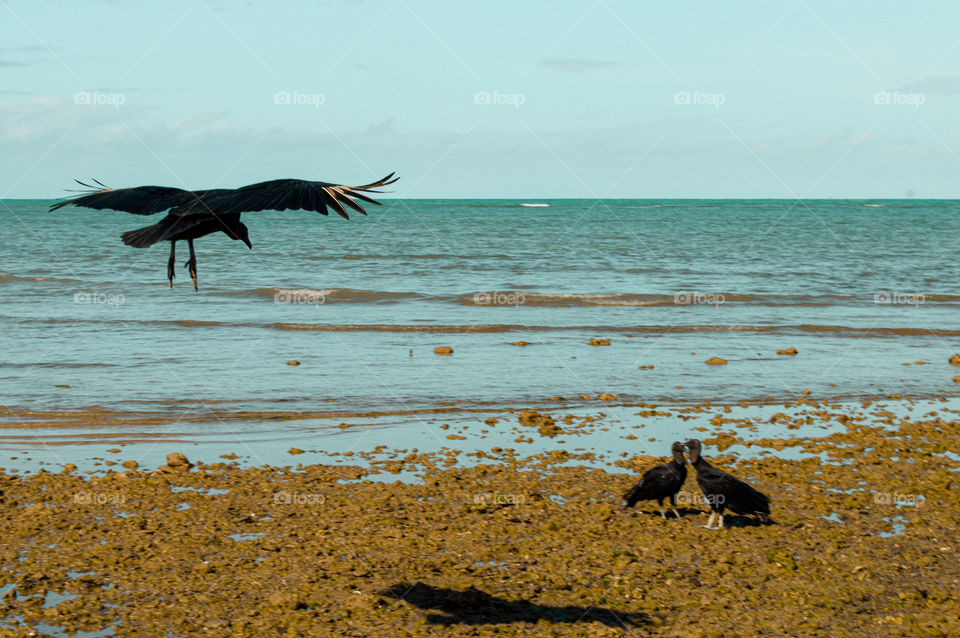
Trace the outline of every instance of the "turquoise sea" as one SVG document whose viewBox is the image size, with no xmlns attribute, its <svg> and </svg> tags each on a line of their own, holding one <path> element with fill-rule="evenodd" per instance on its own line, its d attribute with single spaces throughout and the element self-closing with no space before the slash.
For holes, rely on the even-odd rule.
<svg viewBox="0 0 960 638">
<path fill-rule="evenodd" d="M 86 447 L 94 434 L 125 443 L 235 444 L 255 449 L 320 446 L 324 436 L 345 436 L 339 423 L 364 419 L 393 443 L 418 444 L 408 419 L 433 415 L 482 421 L 486 411 L 563 405 L 567 410 L 592 406 L 601 392 L 618 397 L 604 404 L 792 401 L 805 389 L 820 400 L 851 401 L 894 393 L 924 398 L 957 396 L 959 369 L 946 362 L 960 347 L 959 202 L 939 200 L 604 200 L 389 200 L 347 220 L 300 211 L 246 213 L 253 251 L 219 233 L 196 241 L 200 290 L 194 293 L 185 267 L 186 245 L 178 245 L 178 277 L 172 290 L 166 284 L 166 245 L 140 250 L 122 245 L 119 235 L 153 221 L 121 212 L 72 209 L 48 212 L 50 201 L 6 200 L 0 211 L 0 445 L 15 455 Z M 116 420 L 116 425 L 54 427 L 51 421 L 73 412 Z M 368 416 L 372 412 L 411 413 L 406 418 Z M 434 355 L 437 346 L 452 346 L 452 356 Z M 778 349 L 796 347 L 797 356 L 776 355 Z M 610 339 L 610 346 L 589 346 L 592 339 Z M 727 365 L 705 365 L 714 356 L 728 360 Z M 376 436 L 359 447 L 374 448 Z"/>
</svg>

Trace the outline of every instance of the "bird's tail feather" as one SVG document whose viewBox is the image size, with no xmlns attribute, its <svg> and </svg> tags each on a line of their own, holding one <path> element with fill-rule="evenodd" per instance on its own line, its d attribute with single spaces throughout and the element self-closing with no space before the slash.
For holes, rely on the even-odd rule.
<svg viewBox="0 0 960 638">
<path fill-rule="evenodd" d="M 165 239 L 166 229 L 165 225 L 159 223 L 154 225 L 124 233 L 121 237 L 125 244 L 133 247 L 142 248 L 148 247 L 159 241 Z"/>
<path fill-rule="evenodd" d="M 643 482 L 642 481 L 636 485 L 623 495 L 623 500 L 625 501 L 626 507 L 634 507 L 639 500 L 641 499 L 643 486 Z"/>
</svg>

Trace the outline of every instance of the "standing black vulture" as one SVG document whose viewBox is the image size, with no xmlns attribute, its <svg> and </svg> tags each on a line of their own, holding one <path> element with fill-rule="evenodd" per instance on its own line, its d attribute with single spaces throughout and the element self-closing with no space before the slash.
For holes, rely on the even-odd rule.
<svg viewBox="0 0 960 638">
<path fill-rule="evenodd" d="M 766 521 L 770 513 L 770 498 L 739 479 L 710 465 L 701 455 L 701 441 L 693 439 L 686 442 L 691 464 L 697 472 L 697 481 L 712 510 L 710 518 L 705 528 L 710 529 L 719 529 L 724 527 L 724 517 L 723 512 L 725 508 L 742 515 L 755 515 Z M 719 524 L 713 527 L 714 519 L 719 514 Z"/>
<path fill-rule="evenodd" d="M 240 220 L 240 213 L 268 210 L 306 210 L 328 215 L 328 207 L 346 219 L 350 219 L 344 205 L 362 214 L 367 214 L 356 199 L 373 204 L 380 204 L 363 193 L 381 193 L 374 189 L 395 183 L 392 173 L 379 181 L 361 186 L 348 186 L 294 179 L 282 179 L 263 182 L 234 189 L 218 189 L 191 191 L 168 187 L 148 186 L 113 190 L 94 180 L 98 186 L 77 182 L 93 190 L 51 205 L 50 211 L 71 205 L 95 209 L 113 209 L 147 216 L 169 209 L 168 215 L 157 224 L 122 234 L 123 243 L 142 249 L 163 240 L 172 242 L 168 266 L 168 279 L 171 289 L 174 276 L 175 242 L 186 239 L 191 256 L 186 264 L 197 291 L 196 261 L 192 240 L 220 230 L 233 240 L 240 240 L 252 249 L 246 226 Z"/>
<path fill-rule="evenodd" d="M 666 516 L 662 504 L 664 498 L 670 498 L 671 508 L 676 517 L 680 519 L 680 515 L 676 508 L 676 495 L 680 490 L 687 476 L 686 461 L 684 455 L 684 446 L 679 442 L 674 442 L 671 447 L 673 460 L 654 467 L 644 473 L 640 481 L 629 491 L 624 495 L 625 507 L 632 507 L 640 500 L 656 499 L 662 517 L 666 520 Z"/>
</svg>

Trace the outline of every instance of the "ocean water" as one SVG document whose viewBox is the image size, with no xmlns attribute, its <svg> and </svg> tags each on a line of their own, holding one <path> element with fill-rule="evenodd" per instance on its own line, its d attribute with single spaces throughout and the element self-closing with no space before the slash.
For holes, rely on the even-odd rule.
<svg viewBox="0 0 960 638">
<path fill-rule="evenodd" d="M 946 362 L 960 347 L 960 273 L 958 201 L 605 200 L 538 200 L 548 207 L 530 207 L 513 200 L 389 200 L 347 220 L 300 211 L 246 213 L 253 251 L 219 233 L 196 241 L 200 291 L 195 293 L 185 268 L 186 244 L 178 244 L 176 285 L 166 285 L 167 245 L 136 249 L 122 245 L 119 235 L 160 218 L 71 208 L 48 213 L 49 201 L 6 200 L 0 206 L 0 423 L 12 431 L 35 418 L 46 420 L 70 411 L 141 420 L 136 433 L 166 424 L 183 439 L 242 432 L 253 441 L 287 437 L 370 412 L 522 408 L 546 405 L 558 395 L 574 406 L 582 395 L 616 394 L 616 403 L 793 400 L 805 388 L 819 399 L 850 400 L 895 393 L 919 397 L 954 396 L 959 369 Z M 436 346 L 453 346 L 453 356 L 434 355 Z M 724 367 L 704 364 L 713 355 L 729 361 Z M 776 349 L 797 347 L 797 356 L 777 356 Z M 611 339 L 611 346 L 589 346 L 590 338 Z M 85 429 L 76 425 L 69 435 L 82 440 Z"/>
</svg>

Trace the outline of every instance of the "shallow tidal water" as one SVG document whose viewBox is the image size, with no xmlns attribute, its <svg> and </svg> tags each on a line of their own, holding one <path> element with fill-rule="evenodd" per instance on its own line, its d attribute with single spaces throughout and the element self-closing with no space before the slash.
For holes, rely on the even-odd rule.
<svg viewBox="0 0 960 638">
<path fill-rule="evenodd" d="M 662 453 L 662 443 L 687 432 L 690 421 L 663 423 L 655 434 L 627 441 L 618 429 L 647 427 L 630 404 L 790 403 L 806 388 L 816 400 L 854 402 L 874 396 L 956 397 L 959 370 L 946 360 L 960 349 L 960 268 L 953 249 L 960 226 L 953 201 L 608 200 L 544 200 L 551 206 L 532 208 L 507 200 L 392 200 L 348 221 L 297 211 L 246 214 L 254 251 L 221 235 L 197 240 L 200 291 L 195 293 L 183 265 L 187 247 L 178 245 L 178 277 L 172 290 L 166 286 L 166 246 L 138 250 L 121 245 L 119 234 L 154 221 L 120 212 L 71 209 L 48 213 L 49 201 L 0 201 L 0 227 L 9 230 L 0 250 L 0 443 L 8 468 L 36 467 L 38 462 L 87 464 L 117 445 L 149 465 L 172 450 L 197 451 L 209 462 L 220 453 L 235 452 L 254 464 L 307 462 L 310 455 L 288 457 L 288 448 L 341 452 L 388 447 L 432 449 L 504 444 L 492 427 L 484 440 L 447 440 L 459 426 L 477 433 L 487 418 L 528 407 L 578 414 L 617 413 L 618 427 L 595 435 L 587 447 L 605 452 Z M 434 355 L 436 346 L 452 346 L 452 356 Z M 589 339 L 610 339 L 610 346 L 589 346 Z M 775 354 L 788 346 L 798 349 L 795 357 Z M 714 355 L 728 365 L 704 365 Z M 597 402 L 603 392 L 617 399 Z"/>
</svg>

